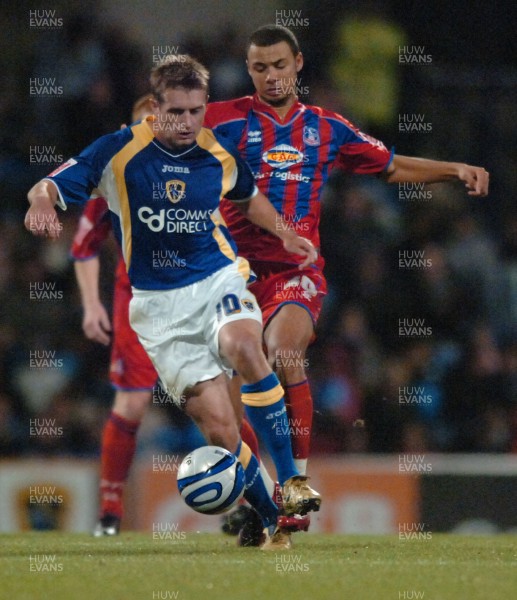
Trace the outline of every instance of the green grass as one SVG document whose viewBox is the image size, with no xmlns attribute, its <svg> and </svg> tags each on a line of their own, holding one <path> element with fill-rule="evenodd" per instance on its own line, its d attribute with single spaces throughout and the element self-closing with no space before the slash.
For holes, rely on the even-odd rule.
<svg viewBox="0 0 517 600">
<path fill-rule="evenodd" d="M 394 536 L 340 536 L 296 534 L 294 550 L 283 554 L 268 553 L 252 548 L 244 549 L 235 547 L 235 539 L 220 535 L 186 533 L 184 540 L 152 540 L 152 534 L 125 533 L 116 538 L 97 539 L 85 534 L 24 533 L 0 535 L 0 599 L 11 600 L 146 600 L 173 598 L 184 600 L 398 600 L 402 598 L 429 600 L 506 600 L 517 597 L 517 536 L 471 537 L 433 534 L 431 539 L 404 541 Z M 53 559 L 58 571 L 43 572 L 30 569 L 30 556 L 38 558 L 34 566 Z"/>
</svg>

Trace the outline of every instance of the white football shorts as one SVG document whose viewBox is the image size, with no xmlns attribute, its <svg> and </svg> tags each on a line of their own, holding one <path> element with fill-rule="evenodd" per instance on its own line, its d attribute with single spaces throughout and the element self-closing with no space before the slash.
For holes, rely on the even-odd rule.
<svg viewBox="0 0 517 600">
<path fill-rule="evenodd" d="M 221 328 L 227 323 L 243 319 L 254 319 L 262 325 L 261 311 L 254 296 L 246 287 L 249 274 L 249 265 L 245 259 L 239 258 L 235 262 L 196 283 L 180 288 L 168 290 L 141 290 L 133 288 L 133 296 L 129 306 L 130 323 L 154 365 L 163 384 L 176 403 L 180 404 L 185 391 L 197 383 L 214 378 L 224 371 L 231 377 L 232 368 L 219 354 L 218 334 Z"/>
</svg>

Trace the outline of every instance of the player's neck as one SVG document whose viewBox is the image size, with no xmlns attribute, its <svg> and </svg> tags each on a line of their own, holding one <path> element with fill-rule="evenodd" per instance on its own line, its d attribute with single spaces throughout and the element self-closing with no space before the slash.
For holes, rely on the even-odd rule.
<svg viewBox="0 0 517 600">
<path fill-rule="evenodd" d="M 270 107 L 278 116 L 280 120 L 284 120 L 294 104 L 296 103 L 297 99 L 296 95 L 292 95 L 287 97 L 280 102 L 276 103 L 272 103 L 264 98 L 260 97 L 261 101 Z"/>
<path fill-rule="evenodd" d="M 198 143 L 195 141 L 190 144 L 176 144 L 165 136 L 162 136 L 155 134 L 154 138 L 164 149 L 168 151 L 173 155 L 179 156 L 187 152 L 193 148 Z"/>
</svg>

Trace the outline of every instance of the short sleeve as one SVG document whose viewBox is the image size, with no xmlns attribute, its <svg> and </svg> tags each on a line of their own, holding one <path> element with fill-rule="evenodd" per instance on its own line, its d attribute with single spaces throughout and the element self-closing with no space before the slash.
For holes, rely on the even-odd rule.
<svg viewBox="0 0 517 600">
<path fill-rule="evenodd" d="M 255 180 L 250 168 L 242 159 L 236 152 L 233 153 L 236 163 L 234 179 L 235 179 L 235 186 L 226 194 L 226 198 L 235 202 L 243 202 L 248 200 L 257 194 L 258 190 L 255 184 Z"/>
<path fill-rule="evenodd" d="M 56 169 L 45 178 L 54 182 L 58 190 L 61 207 L 66 208 L 66 203 L 86 203 L 89 199 L 94 188 L 98 186 L 106 167 L 113 156 L 127 143 L 128 137 L 127 130 L 131 136 L 130 127 L 119 132 L 101 137 L 90 145 L 77 156 L 68 160 Z"/>
<path fill-rule="evenodd" d="M 79 221 L 70 252 L 71 257 L 76 261 L 87 260 L 98 255 L 102 244 L 111 231 L 111 221 L 107 204 L 104 198 L 100 197 L 94 197 L 89 200 L 85 206 Z"/>
<path fill-rule="evenodd" d="M 391 162 L 393 156 L 394 150 L 388 150 L 384 144 L 375 138 L 364 133 L 347 120 L 336 115 L 336 118 L 328 119 L 334 130 L 338 146 L 338 153 L 333 166 L 348 172 L 360 174 L 372 174 L 379 173 L 385 170 Z"/>
</svg>

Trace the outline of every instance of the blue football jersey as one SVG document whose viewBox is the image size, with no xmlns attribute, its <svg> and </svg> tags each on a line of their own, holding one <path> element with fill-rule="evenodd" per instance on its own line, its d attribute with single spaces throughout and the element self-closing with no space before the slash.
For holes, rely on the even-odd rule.
<svg viewBox="0 0 517 600">
<path fill-rule="evenodd" d="M 206 128 L 201 129 L 195 144 L 176 154 L 155 138 L 151 126 L 152 116 L 147 119 L 115 133 L 99 138 L 79 155 L 63 164 L 47 177 L 58 187 L 60 205 L 65 209 L 67 202 L 86 203 L 95 187 L 106 198 L 112 217 L 115 234 L 120 244 L 131 284 L 135 288 L 148 290 L 184 287 L 202 279 L 236 260 L 236 247 L 219 212 L 219 201 L 224 197 L 236 202 L 248 200 L 258 192 L 251 171 L 227 138 Z"/>
</svg>

